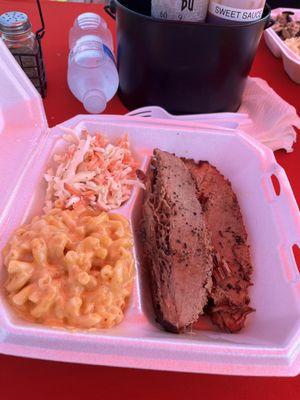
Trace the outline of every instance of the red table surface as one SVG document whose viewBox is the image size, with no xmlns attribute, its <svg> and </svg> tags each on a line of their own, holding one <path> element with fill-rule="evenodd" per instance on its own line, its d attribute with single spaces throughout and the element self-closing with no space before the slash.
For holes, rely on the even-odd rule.
<svg viewBox="0 0 300 400">
<path fill-rule="evenodd" d="M 181 399 L 196 395 L 208 400 L 217 398 L 224 400 L 265 398 L 265 400 L 300 399 L 300 375 L 296 378 L 267 378 L 218 376 L 149 371 L 60 363 L 35 360 L 0 355 L 0 399 L 7 400 L 22 398 L 38 399 L 42 395 L 44 399 L 88 399 L 89 397 L 107 399 L 131 398 L 136 399 Z M 43 7 L 46 26 L 46 34 L 43 40 L 43 45 L 48 81 L 48 95 L 44 102 L 49 125 L 52 126 L 84 112 L 82 105 L 69 92 L 66 81 L 68 45 L 68 32 L 76 16 L 85 11 L 98 12 L 105 16 L 111 30 L 115 32 L 115 24 L 102 10 L 102 6 L 73 3 L 53 3 L 45 1 Z M 300 87 L 291 81 L 284 72 L 281 60 L 275 59 L 270 53 L 262 40 L 251 74 L 263 78 L 286 100 L 300 111 Z M 297 143 L 292 154 L 287 154 L 283 151 L 276 152 L 276 159 L 286 170 L 299 205 L 300 197 L 300 183 L 298 177 L 300 154 L 300 144 Z M 21 2 L 12 0 L 0 1 L 0 13 L 13 9 L 28 12 L 37 29 L 38 17 L 34 1 Z M 126 109 L 116 96 L 109 104 L 105 112 L 111 114 L 124 114 Z"/>
</svg>

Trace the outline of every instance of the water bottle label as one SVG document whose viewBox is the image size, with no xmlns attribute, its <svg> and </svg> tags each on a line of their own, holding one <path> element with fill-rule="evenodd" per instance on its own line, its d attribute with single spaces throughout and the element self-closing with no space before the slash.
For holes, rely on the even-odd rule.
<svg viewBox="0 0 300 400">
<path fill-rule="evenodd" d="M 113 54 L 111 50 L 104 44 L 103 43 L 103 47 L 104 53 L 108 55 L 110 59 L 114 62 L 115 65 L 116 63 L 116 62 Z"/>
<path fill-rule="evenodd" d="M 227 6 L 214 2 L 210 2 L 209 9 L 209 13 L 217 17 L 228 20 L 238 22 L 250 22 L 259 20 L 263 14 L 263 8 L 253 9 L 240 9 Z"/>
<path fill-rule="evenodd" d="M 208 0 L 152 0 L 151 4 L 152 8 L 152 16 L 163 19 L 171 20 L 200 21 L 204 21 L 206 17 L 208 6 Z"/>
</svg>

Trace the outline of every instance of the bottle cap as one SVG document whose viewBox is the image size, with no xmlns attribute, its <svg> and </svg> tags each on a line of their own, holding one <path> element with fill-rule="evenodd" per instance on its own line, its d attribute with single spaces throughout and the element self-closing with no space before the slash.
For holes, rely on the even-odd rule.
<svg viewBox="0 0 300 400">
<path fill-rule="evenodd" d="M 93 89 L 95 90 L 90 90 L 84 95 L 83 100 L 83 104 L 86 111 L 92 114 L 102 113 L 105 109 L 107 104 L 107 100 L 105 95 L 101 90 Z"/>
<path fill-rule="evenodd" d="M 5 13 L 0 16 L 0 31 L 5 34 L 7 35 L 11 34 L 12 35 L 24 34 L 32 29 L 32 26 L 27 15 L 25 13 L 16 11 L 11 11 Z"/>
<path fill-rule="evenodd" d="M 85 30 L 97 29 L 98 27 L 102 27 L 105 29 L 107 28 L 107 24 L 98 14 L 92 13 L 87 12 L 82 14 L 77 17 L 77 23 L 80 28 L 84 30 L 87 29 Z"/>
</svg>

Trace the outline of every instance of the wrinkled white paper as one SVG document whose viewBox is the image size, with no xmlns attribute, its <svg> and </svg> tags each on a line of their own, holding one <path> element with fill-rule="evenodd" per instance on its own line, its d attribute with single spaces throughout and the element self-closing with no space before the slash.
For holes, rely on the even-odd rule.
<svg viewBox="0 0 300 400">
<path fill-rule="evenodd" d="M 208 5 L 208 0 L 152 0 L 152 16 L 163 19 L 170 20 L 195 21 L 202 22 L 206 19 Z"/>
<path fill-rule="evenodd" d="M 293 146 L 297 138 L 297 134 L 294 127 L 300 129 L 300 120 L 295 108 L 282 99 L 265 81 L 259 78 L 248 78 L 247 84 L 244 92 L 242 104 L 239 110 L 242 113 L 247 113 L 254 123 L 245 128 L 241 128 L 248 134 L 254 137 L 261 142 L 269 147 L 273 150 L 284 149 L 288 152 L 293 151 Z"/>
</svg>

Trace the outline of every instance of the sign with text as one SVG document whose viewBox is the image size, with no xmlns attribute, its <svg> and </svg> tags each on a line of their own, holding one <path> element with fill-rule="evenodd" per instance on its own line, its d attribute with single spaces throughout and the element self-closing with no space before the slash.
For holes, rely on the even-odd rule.
<svg viewBox="0 0 300 400">
<path fill-rule="evenodd" d="M 163 19 L 170 20 L 195 21 L 201 22 L 205 20 L 207 12 L 208 6 L 208 0 L 152 0 L 152 16 Z"/>
</svg>

